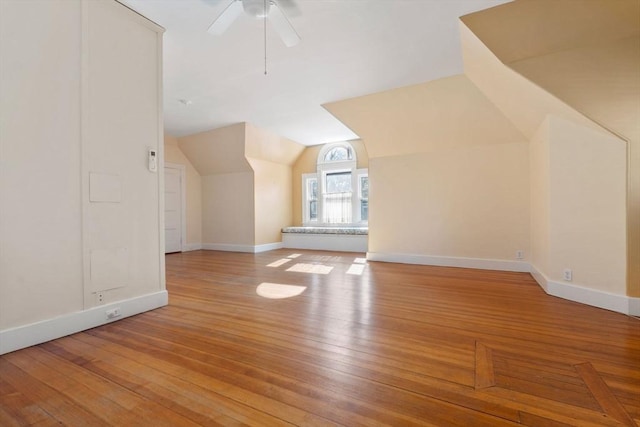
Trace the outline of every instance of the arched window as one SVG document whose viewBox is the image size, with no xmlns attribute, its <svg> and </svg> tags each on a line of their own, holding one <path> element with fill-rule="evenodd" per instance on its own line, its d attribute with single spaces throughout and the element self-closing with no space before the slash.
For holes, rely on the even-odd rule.
<svg viewBox="0 0 640 427">
<path fill-rule="evenodd" d="M 322 158 L 323 163 L 328 163 L 338 161 L 342 161 L 353 160 L 353 153 L 352 148 L 342 145 L 333 146 L 326 152 Z"/>
<path fill-rule="evenodd" d="M 324 145 L 320 151 L 317 160 L 317 172 L 303 175 L 303 224 L 308 225 L 320 226 L 341 225 L 366 225 L 368 220 L 368 171 L 364 169 L 357 170 L 357 161 L 355 152 L 350 143 L 343 142 Z"/>
</svg>

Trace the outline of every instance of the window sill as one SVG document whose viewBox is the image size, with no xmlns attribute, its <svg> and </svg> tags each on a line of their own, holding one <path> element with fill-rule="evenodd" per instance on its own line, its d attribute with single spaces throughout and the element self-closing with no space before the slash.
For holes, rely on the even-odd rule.
<svg viewBox="0 0 640 427">
<path fill-rule="evenodd" d="M 307 226 L 301 227 L 298 226 L 294 227 L 286 227 L 282 229 L 282 233 L 305 234 L 328 234 L 351 235 L 368 235 L 368 227 L 340 226 Z"/>
</svg>

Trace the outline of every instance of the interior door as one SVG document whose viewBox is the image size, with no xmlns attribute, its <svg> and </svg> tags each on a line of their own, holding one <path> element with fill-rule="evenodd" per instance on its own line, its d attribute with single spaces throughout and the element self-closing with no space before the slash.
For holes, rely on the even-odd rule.
<svg viewBox="0 0 640 427">
<path fill-rule="evenodd" d="M 182 200 L 181 170 L 170 167 L 165 167 L 164 173 L 165 209 L 165 253 L 180 252 L 182 251 Z"/>
</svg>

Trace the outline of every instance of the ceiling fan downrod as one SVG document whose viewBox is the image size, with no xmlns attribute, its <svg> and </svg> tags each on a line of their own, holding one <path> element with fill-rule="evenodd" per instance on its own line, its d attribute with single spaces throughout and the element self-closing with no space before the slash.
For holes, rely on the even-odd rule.
<svg viewBox="0 0 640 427">
<path fill-rule="evenodd" d="M 266 77 L 267 73 L 267 32 L 266 28 L 267 24 L 267 0 L 264 0 L 264 16 L 263 18 L 264 28 L 264 74 Z"/>
</svg>

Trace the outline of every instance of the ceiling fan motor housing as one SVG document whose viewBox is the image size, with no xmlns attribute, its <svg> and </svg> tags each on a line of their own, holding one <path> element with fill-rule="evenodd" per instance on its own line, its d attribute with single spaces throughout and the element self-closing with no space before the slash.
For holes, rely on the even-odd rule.
<svg viewBox="0 0 640 427">
<path fill-rule="evenodd" d="M 246 14 L 254 18 L 260 19 L 268 16 L 272 1 L 268 0 L 250 0 L 242 0 L 243 9 Z M 264 8 L 266 3 L 266 9 Z"/>
</svg>

